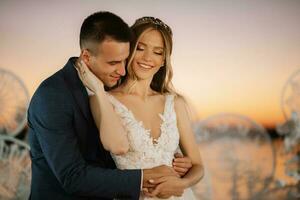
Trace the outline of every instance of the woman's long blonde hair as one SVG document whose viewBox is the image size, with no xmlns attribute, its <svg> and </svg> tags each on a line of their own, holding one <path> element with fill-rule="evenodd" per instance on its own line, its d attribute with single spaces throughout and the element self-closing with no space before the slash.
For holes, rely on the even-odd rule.
<svg viewBox="0 0 300 200">
<path fill-rule="evenodd" d="M 143 34 L 148 30 L 155 29 L 153 30 L 158 30 L 161 34 L 163 38 L 164 42 L 164 64 L 153 77 L 152 81 L 150 85 L 151 89 L 161 94 L 172 94 L 182 99 L 185 103 L 186 108 L 188 113 L 191 120 L 193 120 L 197 117 L 194 112 L 192 112 L 191 106 L 188 102 L 184 96 L 175 91 L 172 82 L 173 72 L 171 62 L 171 56 L 173 44 L 172 38 L 173 36 L 172 31 L 169 26 L 164 23 L 160 19 L 152 17 L 143 17 L 136 20 L 134 24 L 130 27 L 133 33 L 134 38 L 130 45 L 130 53 L 126 67 L 126 75 L 120 79 L 120 82 L 114 88 L 119 86 L 123 83 L 128 79 L 135 80 L 129 88 L 128 92 L 130 92 L 130 88 L 132 88 L 136 82 L 137 78 L 132 68 L 132 62 L 136 52 L 138 42 Z"/>
</svg>

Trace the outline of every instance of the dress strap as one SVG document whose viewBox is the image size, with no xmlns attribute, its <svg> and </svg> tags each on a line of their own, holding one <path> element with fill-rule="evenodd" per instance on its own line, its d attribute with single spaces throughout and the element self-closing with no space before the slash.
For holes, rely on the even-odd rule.
<svg viewBox="0 0 300 200">
<path fill-rule="evenodd" d="M 171 94 L 170 94 L 166 95 L 164 114 L 166 116 L 164 117 L 172 115 L 173 112 L 175 112 L 174 107 L 174 99 L 175 95 Z"/>
</svg>

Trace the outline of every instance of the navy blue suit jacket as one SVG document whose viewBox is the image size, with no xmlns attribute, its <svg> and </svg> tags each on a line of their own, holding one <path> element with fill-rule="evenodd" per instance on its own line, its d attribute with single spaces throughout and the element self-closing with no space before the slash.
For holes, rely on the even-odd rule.
<svg viewBox="0 0 300 200">
<path fill-rule="evenodd" d="M 141 176 L 141 170 L 122 170 L 116 169 L 115 165 L 109 153 L 103 147 L 99 138 L 99 133 L 93 119 L 89 106 L 88 96 L 84 86 L 80 80 L 74 67 L 75 58 L 70 58 L 67 64 L 59 71 L 41 83 L 31 100 L 28 112 L 29 138 L 31 158 L 32 162 L 32 179 L 30 200 L 73 200 L 108 199 L 116 198 L 135 199 L 139 199 Z"/>
</svg>

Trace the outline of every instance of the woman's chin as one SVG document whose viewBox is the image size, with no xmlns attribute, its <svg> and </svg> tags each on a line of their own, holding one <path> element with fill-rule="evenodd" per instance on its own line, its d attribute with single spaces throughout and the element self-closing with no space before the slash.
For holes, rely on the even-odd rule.
<svg viewBox="0 0 300 200">
<path fill-rule="evenodd" d="M 136 73 L 137 80 L 145 80 L 152 79 L 153 75 L 153 74 L 140 73 Z"/>
</svg>

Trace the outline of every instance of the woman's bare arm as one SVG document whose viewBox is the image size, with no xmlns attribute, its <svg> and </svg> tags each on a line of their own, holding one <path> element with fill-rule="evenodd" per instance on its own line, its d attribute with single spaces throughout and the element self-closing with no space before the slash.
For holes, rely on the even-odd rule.
<svg viewBox="0 0 300 200">
<path fill-rule="evenodd" d="M 93 74 L 82 61 L 78 66 L 78 70 L 80 78 L 84 85 L 91 90 L 95 94 L 90 96 L 90 106 L 92 114 L 99 131 L 99 135 L 102 143 L 105 149 L 117 155 L 123 154 L 127 152 L 129 148 L 129 144 L 125 129 L 122 124 L 120 118 L 114 110 L 113 106 L 110 102 L 104 89 L 103 83 Z"/>
<path fill-rule="evenodd" d="M 184 155 L 190 158 L 192 162 L 192 166 L 190 169 L 182 179 L 185 181 L 187 187 L 189 187 L 195 184 L 200 181 L 204 174 L 204 171 L 202 162 L 199 149 L 195 139 L 191 124 L 190 116 L 189 116 L 186 103 L 182 97 L 176 97 L 175 102 L 175 109 L 177 117 L 177 123 L 179 131 L 180 137 L 180 146 L 182 151 Z"/>
</svg>

